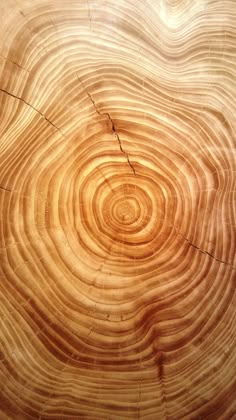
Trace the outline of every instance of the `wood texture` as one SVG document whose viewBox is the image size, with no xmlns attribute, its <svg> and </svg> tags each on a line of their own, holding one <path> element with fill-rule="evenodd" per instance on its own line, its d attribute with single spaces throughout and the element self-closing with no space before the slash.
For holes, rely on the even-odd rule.
<svg viewBox="0 0 236 420">
<path fill-rule="evenodd" d="M 236 419 L 236 259 L 235 255 L 236 93 L 236 1 L 224 0 L 0 0 L 0 348 L 0 419 L 199 419 Z"/>
</svg>

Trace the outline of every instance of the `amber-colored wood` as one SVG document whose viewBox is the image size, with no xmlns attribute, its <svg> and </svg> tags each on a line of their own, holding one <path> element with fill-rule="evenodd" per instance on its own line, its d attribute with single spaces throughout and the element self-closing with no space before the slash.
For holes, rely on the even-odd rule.
<svg viewBox="0 0 236 420">
<path fill-rule="evenodd" d="M 180 420 L 236 418 L 236 259 L 235 255 L 236 103 L 236 0 L 0 0 L 0 411 L 0 419 L 110 419 Z"/>
</svg>

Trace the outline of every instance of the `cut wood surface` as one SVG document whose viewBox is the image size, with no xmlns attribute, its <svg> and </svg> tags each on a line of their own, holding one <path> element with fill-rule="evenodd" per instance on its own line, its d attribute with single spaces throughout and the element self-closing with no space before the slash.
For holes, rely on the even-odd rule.
<svg viewBox="0 0 236 420">
<path fill-rule="evenodd" d="M 153 420 L 236 419 L 236 185 L 236 0 L 0 0 L 0 419 L 94 419 L 138 419 Z"/>
</svg>

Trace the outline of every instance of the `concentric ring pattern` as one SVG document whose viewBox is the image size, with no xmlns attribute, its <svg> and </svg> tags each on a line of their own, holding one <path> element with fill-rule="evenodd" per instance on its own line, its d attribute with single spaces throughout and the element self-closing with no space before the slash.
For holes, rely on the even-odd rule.
<svg viewBox="0 0 236 420">
<path fill-rule="evenodd" d="M 0 419 L 233 419 L 236 415 L 236 294 L 235 220 L 236 128 L 236 2 L 232 0 L 85 0 L 1 0 L 0 33 L 0 270 L 0 350 Z"/>
</svg>

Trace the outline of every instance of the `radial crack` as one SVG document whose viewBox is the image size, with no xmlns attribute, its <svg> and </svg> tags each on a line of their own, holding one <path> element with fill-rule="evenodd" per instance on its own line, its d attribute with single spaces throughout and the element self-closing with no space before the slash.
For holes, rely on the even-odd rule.
<svg viewBox="0 0 236 420">
<path fill-rule="evenodd" d="M 115 128 L 114 122 L 113 121 L 109 113 L 104 114 L 107 115 L 111 123 L 112 130 L 116 137 L 118 141 L 121 152 L 125 155 L 128 163 L 130 167 L 134 174 L 135 176 L 136 174 L 135 170 L 130 160 L 128 154 L 123 148 L 121 142 L 120 138 Z"/>
<path fill-rule="evenodd" d="M 159 362 L 158 371 L 158 375 L 160 384 L 161 392 L 161 397 L 163 406 L 164 416 L 165 414 L 165 419 L 167 419 L 167 404 L 165 388 L 164 381 L 164 367 L 163 354 L 164 353 L 160 352 Z"/>
<path fill-rule="evenodd" d="M 89 0 L 87 0 L 88 12 L 89 19 L 90 25 L 90 33 L 91 31 L 91 12 L 90 7 Z"/>
<path fill-rule="evenodd" d="M 140 419 L 141 404 L 142 394 L 142 384 L 140 381 L 139 386 L 139 391 L 138 398 L 139 396 L 138 401 L 138 419 Z"/>
<path fill-rule="evenodd" d="M 234 270 L 236 271 L 236 267 L 235 267 L 231 264 L 226 261 L 219 259 L 212 254 L 207 251 L 202 249 L 193 243 L 186 237 L 182 234 L 183 233 L 178 232 L 178 236 L 179 234 L 185 241 L 189 243 L 189 245 L 198 250 L 202 253 L 209 256 L 209 257 L 222 264 L 228 265 L 229 266 Z"/>
<path fill-rule="evenodd" d="M 127 162 L 131 169 L 135 176 L 136 174 L 134 167 L 129 158 L 129 156 L 127 152 L 123 149 L 120 137 L 119 136 L 115 127 L 114 121 L 113 120 L 108 112 L 104 113 L 101 113 L 97 107 L 97 106 L 91 95 L 87 90 L 83 82 L 77 73 L 77 75 L 78 79 L 83 87 L 87 95 L 91 101 L 95 109 L 97 114 L 100 116 L 107 116 L 111 124 L 111 127 L 114 134 L 119 144 L 120 151 L 125 155 Z"/>
<path fill-rule="evenodd" d="M 8 192 L 12 192 L 12 190 L 4 187 L 0 186 L 0 190 L 7 191 Z"/>
<path fill-rule="evenodd" d="M 24 103 L 34 110 L 36 112 L 43 118 L 52 126 L 58 131 L 59 131 L 62 136 L 65 137 L 61 130 L 53 123 L 40 111 L 32 105 L 26 101 L 22 98 L 15 95 L 9 92 L 4 89 L 0 88 L 0 91 Z"/>
<path fill-rule="evenodd" d="M 6 60 L 5 61 L 10 63 L 14 65 L 28 73 L 29 73 L 31 72 L 27 69 L 23 67 L 16 62 L 9 59 L 5 57 L 0 55 L 0 59 Z"/>
</svg>

